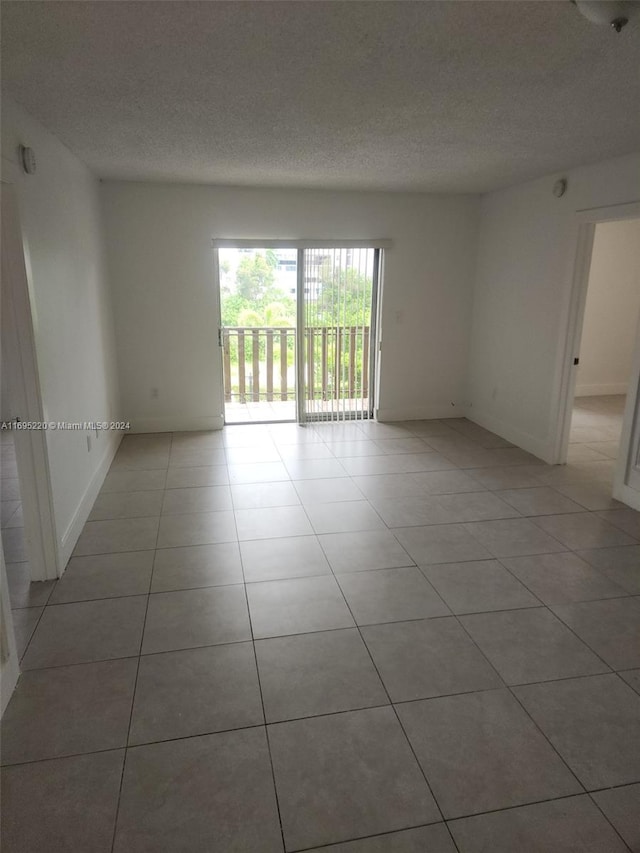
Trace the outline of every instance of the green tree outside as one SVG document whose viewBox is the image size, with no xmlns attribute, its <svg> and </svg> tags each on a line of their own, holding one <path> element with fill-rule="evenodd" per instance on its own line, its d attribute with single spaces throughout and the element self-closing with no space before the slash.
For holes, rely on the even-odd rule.
<svg viewBox="0 0 640 853">
<path fill-rule="evenodd" d="M 237 268 L 235 280 L 232 284 L 229 263 L 221 263 L 221 296 L 223 325 L 231 327 L 260 328 L 296 328 L 296 299 L 276 284 L 275 275 L 279 260 L 273 250 L 265 250 L 242 258 Z M 364 334 L 361 328 L 370 326 L 371 312 L 371 279 L 353 268 L 334 269 L 327 259 L 317 270 L 317 282 L 314 287 L 314 299 L 308 302 L 307 323 L 308 328 L 360 327 L 356 337 L 356 349 L 353 366 L 356 388 L 362 388 L 364 372 L 369 367 L 363 363 Z M 342 335 L 339 342 L 335 333 L 331 331 L 325 369 L 329 374 L 330 385 L 344 388 L 349 381 L 349 362 L 352 356 L 350 333 Z M 310 332 L 314 363 L 313 396 L 322 383 L 322 335 Z M 237 392 L 238 357 L 237 338 L 230 335 L 229 352 L 232 370 L 232 391 Z M 266 337 L 261 334 L 258 346 L 261 376 L 266 376 Z M 294 336 L 289 334 L 287 346 L 287 366 L 292 369 L 295 359 Z M 251 370 L 253 338 L 247 336 L 245 347 L 246 372 Z M 280 372 L 280 347 L 274 346 L 274 371 Z M 339 344 L 340 353 L 335 352 Z"/>
</svg>

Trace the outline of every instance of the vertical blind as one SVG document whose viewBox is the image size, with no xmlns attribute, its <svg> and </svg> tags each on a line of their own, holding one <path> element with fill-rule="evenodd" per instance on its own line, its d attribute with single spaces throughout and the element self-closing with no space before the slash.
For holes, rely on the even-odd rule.
<svg viewBox="0 0 640 853">
<path fill-rule="evenodd" d="M 343 421 L 370 417 L 373 379 L 371 367 L 374 336 L 373 322 L 377 287 L 378 250 L 372 248 L 352 247 L 330 248 L 306 248 L 302 253 L 302 273 L 299 277 L 302 304 L 299 355 L 300 367 L 299 386 L 304 396 L 301 402 L 301 413 L 305 420 Z"/>
</svg>

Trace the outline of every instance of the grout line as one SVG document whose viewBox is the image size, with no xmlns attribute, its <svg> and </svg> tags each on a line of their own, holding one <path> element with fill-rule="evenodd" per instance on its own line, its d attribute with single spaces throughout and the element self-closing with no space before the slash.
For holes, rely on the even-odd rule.
<svg viewBox="0 0 640 853">
<path fill-rule="evenodd" d="M 286 853 L 308 853 L 308 851 L 323 850 L 329 850 L 339 848 L 345 845 L 388 837 L 391 837 L 396 834 L 410 832 L 414 830 L 427 829 L 434 826 L 442 826 L 449 829 L 444 821 L 434 821 L 429 823 L 414 824 L 374 834 L 363 835 L 335 842 L 328 842 L 327 844 L 315 845 L 312 847 L 296 848 Z M 459 852 L 459 849 L 454 841 L 455 850 Z"/>
<path fill-rule="evenodd" d="M 156 551 L 160 530 L 159 523 L 156 532 L 156 538 L 154 550 L 154 555 L 149 576 L 144 616 L 142 622 L 142 627 L 138 652 L 136 670 L 131 698 L 131 705 L 125 743 L 125 751 L 123 759 L 122 768 L 115 813 L 111 849 L 113 853 L 115 846 L 119 813 L 127 761 L 127 752 L 130 738 L 141 662 L 141 658 L 150 599 L 151 589 L 153 578 L 153 568 L 155 561 L 155 549 Z M 171 447 L 173 443 L 173 434 L 172 432 L 169 444 L 169 454 L 171 451 Z M 166 490 L 163 493 L 163 504 Z"/>
<path fill-rule="evenodd" d="M 537 731 L 538 731 L 573 777 L 582 790 L 582 792 L 586 792 L 586 788 L 561 754 L 537 722 L 532 716 L 516 694 L 513 688 L 521 685 L 510 685 L 506 683 L 496 668 L 497 674 L 503 681 L 507 690 L 532 723 Z M 458 619 L 460 625 L 471 641 L 494 669 L 495 667 L 485 654 L 474 638 L 467 630 L 463 623 Z M 588 677 L 598 677 L 598 673 Z M 575 676 L 577 678 L 584 676 Z"/>
<path fill-rule="evenodd" d="M 439 803 L 433 791 L 426 774 L 416 754 L 413 746 L 403 726 L 396 708 L 393 703 L 389 692 L 371 652 L 362 634 L 361 627 L 358 625 L 350 605 L 341 587 L 340 588 L 344 600 L 353 620 L 361 642 L 366 650 L 370 660 L 395 716 L 397 722 L 404 736 L 418 768 L 424 779 L 425 783 L 442 821 L 444 822 L 444 816 Z M 456 844 L 450 831 L 447 826 L 449 834 L 454 845 L 458 849 Z"/>
<path fill-rule="evenodd" d="M 60 754 L 62 755 L 49 756 L 33 759 L 0 764 L 0 770 L 4 771 L 16 767 L 21 767 L 38 764 L 46 762 L 52 762 L 69 758 L 76 758 L 84 756 L 96 755 L 111 752 L 126 752 L 126 746 L 108 746 L 110 747 L 88 750 L 81 752 L 75 752 Z"/>
<path fill-rule="evenodd" d="M 588 794 L 589 798 L 594 805 L 598 810 L 607 822 L 630 853 L 633 853 L 631 846 L 627 844 L 621 833 L 601 807 L 597 801 L 592 795 L 593 792 L 589 791 Z"/>
<path fill-rule="evenodd" d="M 286 845 L 279 798 L 272 752 L 268 729 L 266 721 L 266 715 L 262 682 L 258 663 L 253 624 L 244 570 L 244 562 L 240 548 L 240 563 L 243 580 L 243 586 L 251 639 L 251 643 L 262 712 L 262 716 L 264 723 L 264 732 L 268 755 L 272 782 L 282 842 L 283 850 L 286 850 Z"/>
<path fill-rule="evenodd" d="M 371 710 L 390 708 L 394 705 L 387 704 L 353 709 L 347 709 L 342 711 L 263 724 L 254 724 L 231 729 L 215 730 L 177 737 L 137 743 L 126 747 L 120 746 L 90 750 L 9 763 L 2 764 L 2 769 L 6 769 L 84 756 L 135 749 L 173 742 L 191 740 L 203 737 L 214 737 L 219 734 L 227 734 L 246 731 L 250 729 L 263 729 L 293 722 L 302 722 L 320 717 L 333 716 Z M 550 797 L 478 812 L 472 812 L 430 823 L 407 827 L 406 829 L 443 822 L 450 822 L 482 815 L 502 812 L 537 804 L 584 796 L 633 787 L 640 784 L 640 780 L 625 782 L 619 784 L 587 789 L 573 793 Z M 404 830 L 390 830 L 378 834 L 385 835 Z M 475 692 L 494 692 L 505 688 L 493 688 L 492 690 Z"/>
<path fill-rule="evenodd" d="M 585 563 L 586 568 L 594 572 L 602 580 L 610 584 L 619 588 L 620 593 L 615 595 L 598 598 L 577 599 L 573 600 L 556 602 L 548 602 L 543 600 L 538 594 L 533 591 L 528 583 L 517 575 L 514 570 L 503 561 L 513 559 L 531 559 L 537 556 L 553 556 L 553 554 L 549 555 L 525 555 L 514 557 L 508 557 L 496 558 L 502 567 L 508 572 L 546 607 L 567 605 L 597 601 L 601 601 L 632 596 L 633 594 L 628 592 L 622 587 L 595 567 L 579 556 L 576 551 L 555 552 L 557 556 L 570 555 L 577 557 L 577 559 Z"/>
<path fill-rule="evenodd" d="M 371 627 L 382 625 L 457 617 L 464 617 L 472 615 L 489 615 L 497 613 L 532 610 L 544 608 L 551 609 L 545 604 L 536 604 L 528 607 L 523 606 L 490 610 L 474 611 L 459 613 L 450 612 L 431 616 L 420 616 L 403 619 L 397 619 L 379 622 L 373 622 L 361 623 L 361 627 Z M 241 586 L 243 583 L 231 583 L 171 590 L 163 590 L 150 593 L 149 595 L 164 595 L 176 592 L 190 592 L 199 589 L 211 589 L 226 588 L 230 586 Z M 70 604 L 83 604 L 92 601 L 110 601 L 125 598 L 142 597 L 146 593 L 137 593 L 130 595 L 77 601 L 48 605 L 54 607 Z M 326 577 L 330 574 L 325 572 L 321 574 L 259 581 L 247 582 L 252 584 L 263 583 L 276 583 L 281 581 L 300 580 L 318 577 Z M 256 638 L 262 640 L 266 640 L 334 630 L 344 630 L 341 628 L 328 628 L 321 631 L 298 631 L 290 634 L 274 635 Z M 589 604 L 602 601 L 623 600 L 636 597 L 630 594 L 625 596 L 620 596 L 615 598 L 593 599 L 583 602 L 573 602 L 577 604 Z M 367 570 L 372 572 L 379 571 L 393 571 L 404 568 L 421 568 L 413 566 L 397 567 Z M 71 663 L 59 664 L 48 667 L 36 667 L 31 669 L 41 669 L 56 668 L 60 666 L 75 665 Z M 122 658 L 102 658 L 97 660 L 87 661 L 82 661 L 79 663 L 91 663 Z M 225 642 L 205 645 L 228 645 L 240 642 L 247 642 L 245 640 Z M 344 575 L 363 574 L 364 572 L 341 573 L 337 574 L 333 573 L 336 579 Z M 614 669 L 607 664 L 610 669 L 616 672 L 621 671 L 634 670 L 636 667 L 626 667 L 620 670 Z M 30 608 L 15 608 L 18 609 L 37 609 L 43 605 Z M 179 651 L 184 649 L 166 649 L 165 651 Z M 588 645 L 582 638 L 577 635 L 583 644 Z M 194 646 L 189 648 L 200 648 L 203 646 Z M 152 652 L 147 654 L 155 654 L 163 652 Z M 132 656 L 125 655 L 124 658 Z"/>
<path fill-rule="evenodd" d="M 559 796 L 559 797 L 533 801 L 516 805 L 508 806 L 502 809 L 496 809 L 447 819 L 447 825 L 462 820 L 466 820 L 493 814 L 499 814 L 504 811 L 511 811 L 528 807 L 577 798 L 587 797 L 593 801 L 597 808 L 597 804 L 590 795 L 590 792 L 586 792 Z M 625 848 L 631 853 L 634 853 L 622 838 L 617 830 L 605 815 L 603 816 L 612 827 L 617 835 L 621 840 Z"/>
<path fill-rule="evenodd" d="M 551 606 L 546 606 L 549 611 L 555 618 L 559 620 L 561 624 L 569 630 L 573 636 L 577 638 L 579 642 L 586 646 L 592 653 L 597 658 L 608 668 L 610 672 L 617 674 L 618 671 L 611 665 L 582 637 L 578 634 L 576 630 L 559 615 L 554 612 L 551 608 Z M 627 596 L 614 599 L 605 599 L 595 600 L 598 601 L 625 600 L 628 598 L 633 598 L 633 596 Z M 574 602 L 571 604 L 585 604 L 596 603 L 591 601 L 589 602 Z M 555 606 L 566 606 L 564 605 L 552 605 Z"/>
<path fill-rule="evenodd" d="M 162 655 L 173 655 L 202 649 L 241 645 L 252 642 L 251 638 L 203 645 L 166 649 L 140 654 L 132 654 L 115 658 L 106 658 L 69 662 L 43 667 L 35 667 L 23 670 L 23 674 L 74 667 L 129 660 L 139 657 L 152 657 Z M 320 634 L 344 631 L 352 631 L 360 628 L 364 629 L 426 621 L 430 622 L 456 618 L 452 613 L 447 615 L 389 622 L 368 624 L 359 626 L 354 624 L 338 628 L 329 628 L 321 630 L 256 638 L 254 642 L 265 643 L 274 640 L 286 640 L 298 637 L 304 637 Z M 589 678 L 617 675 L 627 687 L 636 692 L 621 676 L 626 672 L 634 672 L 635 669 L 614 670 L 610 668 L 606 671 L 581 675 L 560 676 L 536 681 L 519 682 L 509 685 L 500 677 L 504 685 L 516 688 Z M 417 701 L 423 701 L 472 692 L 485 692 L 496 688 L 486 688 L 482 690 L 463 690 L 452 693 L 438 694 L 410 699 L 399 699 L 393 704 L 405 704 Z"/>
<path fill-rule="evenodd" d="M 25 658 L 32 642 L 35 636 L 36 631 L 42 621 L 51 593 L 50 591 L 46 604 L 37 606 L 34 608 L 15 608 L 18 609 L 37 609 L 38 607 L 42 607 L 41 612 L 36 621 L 30 634 L 29 638 L 21 655 L 18 655 L 19 659 L 18 661 L 19 667 L 19 676 L 24 670 L 20 665 Z"/>
</svg>

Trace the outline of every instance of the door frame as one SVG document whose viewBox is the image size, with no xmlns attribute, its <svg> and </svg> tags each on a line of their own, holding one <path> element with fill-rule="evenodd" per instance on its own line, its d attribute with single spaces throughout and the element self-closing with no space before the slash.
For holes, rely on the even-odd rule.
<svg viewBox="0 0 640 853">
<path fill-rule="evenodd" d="M 345 248 L 372 249 L 374 253 L 372 273 L 371 310 L 369 329 L 369 350 L 368 367 L 369 375 L 367 420 L 373 420 L 377 411 L 376 405 L 378 398 L 379 383 L 378 356 L 380 349 L 380 340 L 378 334 L 380 315 L 379 301 L 381 290 L 380 286 L 384 253 L 384 248 L 358 245 L 355 242 Z M 342 417 L 335 416 L 331 411 L 325 416 L 309 417 L 306 407 L 306 401 L 302 392 L 305 386 L 305 365 L 306 351 L 304 335 L 297 335 L 296 399 L 299 424 L 339 421 L 358 420 L 357 412 L 349 413 L 344 412 Z M 297 321 L 298 329 L 304 329 L 305 325 L 304 320 L 306 315 L 304 299 L 305 288 L 304 283 L 304 248 L 298 251 L 297 312 Z M 331 249 L 344 247 L 327 244 L 321 247 Z"/>
<path fill-rule="evenodd" d="M 2 549 L 2 539 L 0 533 L 0 717 L 3 714 L 15 687 L 20 673 L 19 664 L 10 599 L 4 556 Z"/>
<path fill-rule="evenodd" d="M 224 381 L 224 349 L 219 259 L 219 249 L 239 249 L 243 248 L 254 249 L 271 248 L 296 249 L 296 241 L 268 240 L 258 240 L 215 238 L 212 241 L 215 296 L 218 315 L 217 320 L 217 337 L 219 361 L 219 386 L 218 403 L 222 425 L 227 425 L 226 416 Z M 263 421 L 231 422 L 229 426 L 259 425 L 274 423 L 297 423 L 292 419 L 287 421 Z M 296 334 L 296 348 L 295 397 L 296 415 L 298 412 L 299 388 L 297 338 Z M 298 248 L 297 274 L 299 279 L 300 261 L 299 263 L 300 252 Z M 296 311 L 299 312 L 299 302 L 296 295 Z"/>
<path fill-rule="evenodd" d="M 552 464 L 565 464 L 567 459 L 577 374 L 575 361 L 579 356 L 585 313 L 596 224 L 640 218 L 640 201 L 634 202 L 577 211 L 574 219 L 577 229 L 577 237 L 568 315 L 563 338 L 562 359 L 555 429 L 553 444 L 554 449 Z M 630 396 L 628 394 L 623 423 L 623 434 L 628 425 Z M 617 462 L 619 468 L 622 454 Z"/>
<path fill-rule="evenodd" d="M 640 417 L 639 413 L 640 393 L 640 318 L 639 316 L 636 334 L 636 342 L 634 350 L 629 388 L 627 395 L 619 449 L 619 454 L 614 476 L 613 497 L 640 512 L 640 482 L 637 486 L 628 482 L 633 475 L 637 479 L 637 473 L 633 470 L 637 459 L 640 445 Z"/>
<path fill-rule="evenodd" d="M 296 289 L 296 329 L 295 348 L 296 368 L 295 372 L 296 418 L 298 424 L 304 426 L 307 422 L 304 391 L 305 383 L 305 341 L 303 332 L 304 326 L 305 305 L 303 297 L 304 291 L 304 248 L 297 247 L 297 261 L 296 274 L 297 278 Z"/>
<path fill-rule="evenodd" d="M 219 417 L 222 427 L 226 425 L 225 416 L 224 366 L 222 323 L 222 313 L 221 294 L 218 245 L 217 247 L 214 240 L 213 253 L 213 277 L 215 292 L 215 302 L 217 313 L 216 323 L 217 331 L 217 351 L 219 362 L 219 385 L 217 397 L 217 409 L 219 413 Z"/>
<path fill-rule="evenodd" d="M 296 338 L 296 403 L 297 423 L 303 425 L 309 422 L 304 411 L 304 401 L 301 393 L 304 383 L 304 345 L 297 331 L 304 326 L 304 304 L 299 295 L 304 287 L 304 249 L 325 248 L 345 249 L 356 248 L 376 250 L 377 263 L 374 263 L 374 274 L 372 300 L 372 314 L 370 332 L 370 375 L 369 380 L 370 398 L 369 411 L 373 420 L 378 415 L 375 403 L 379 397 L 379 352 L 381 348 L 381 324 L 382 282 L 385 251 L 393 246 L 392 241 L 386 238 L 373 239 L 279 239 L 213 238 L 211 244 L 214 251 L 213 269 L 218 315 L 218 344 L 220 387 L 219 402 L 224 424 L 224 383 L 222 350 L 221 297 L 218 250 L 227 248 L 234 249 L 297 249 Z"/>
<path fill-rule="evenodd" d="M 13 407 L 22 421 L 43 424 L 45 420 L 37 360 L 31 302 L 31 289 L 19 216 L 17 196 L 12 181 L 6 180 L 3 171 L 2 184 L 2 310 L 8 312 L 13 321 L 10 326 L 15 332 L 13 342 L 4 341 L 2 358 L 6 365 Z M 15 447 L 24 517 L 25 531 L 31 581 L 55 580 L 61 574 L 54 513 L 46 433 L 45 429 L 29 429 L 15 431 Z"/>
</svg>

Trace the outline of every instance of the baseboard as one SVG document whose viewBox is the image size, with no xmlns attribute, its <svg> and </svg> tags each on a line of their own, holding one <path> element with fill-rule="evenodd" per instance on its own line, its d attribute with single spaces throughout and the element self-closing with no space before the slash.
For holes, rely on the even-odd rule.
<svg viewBox="0 0 640 853">
<path fill-rule="evenodd" d="M 625 484 L 618 486 L 614 485 L 613 494 L 614 499 L 615 499 L 635 510 L 640 512 L 640 492 L 631 488 Z"/>
<path fill-rule="evenodd" d="M 471 408 L 466 416 L 470 420 L 544 461 L 550 464 L 554 464 L 554 456 L 552 444 L 548 441 L 542 441 L 536 437 L 513 426 L 497 419 L 479 410 Z"/>
<path fill-rule="evenodd" d="M 601 396 L 622 395 L 626 395 L 628 390 L 628 383 L 617 383 L 619 384 L 583 385 L 577 385 L 575 391 L 575 397 Z"/>
<path fill-rule="evenodd" d="M 97 496 L 102 486 L 118 448 L 123 435 L 122 432 L 102 432 L 111 439 L 106 448 L 99 464 L 93 474 L 70 523 L 58 544 L 59 556 L 59 565 L 63 571 L 69 560 L 90 513 Z"/>
<path fill-rule="evenodd" d="M 181 432 L 216 430 L 222 429 L 224 422 L 223 415 L 217 416 L 195 417 L 187 417 L 171 416 L 167 417 L 132 419 L 129 432 L 136 433 Z"/>
<path fill-rule="evenodd" d="M 419 420 L 426 420 L 456 418 L 461 418 L 468 417 L 468 410 L 462 405 L 456 406 L 449 403 L 428 406 L 380 409 L 377 412 L 377 420 L 381 422 L 389 422 Z"/>
</svg>

